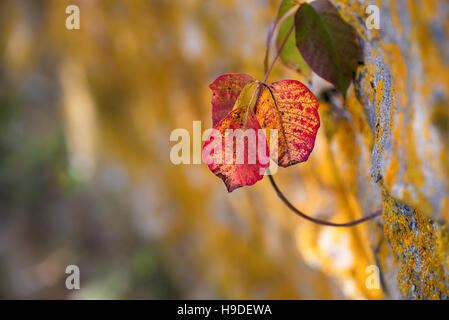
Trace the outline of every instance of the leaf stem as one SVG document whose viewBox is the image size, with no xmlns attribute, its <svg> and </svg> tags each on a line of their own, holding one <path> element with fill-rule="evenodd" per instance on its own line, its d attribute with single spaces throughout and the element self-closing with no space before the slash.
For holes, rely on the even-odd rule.
<svg viewBox="0 0 449 320">
<path fill-rule="evenodd" d="M 279 57 L 286 44 L 288 39 L 293 31 L 295 26 L 296 25 L 292 24 L 281 45 L 277 51 L 277 52 L 270 65 L 267 70 L 267 64 L 265 64 L 265 74 L 264 78 L 262 82 L 266 82 L 268 77 L 271 72 L 273 68 L 275 63 Z M 267 46 L 267 51 L 269 50 Z"/>
<path fill-rule="evenodd" d="M 269 41 L 271 41 L 272 37 L 272 33 L 276 27 L 277 22 L 277 18 L 276 20 L 270 31 L 270 34 L 268 38 L 266 51 L 264 63 L 265 74 L 262 82 L 260 82 L 257 88 L 258 94 L 257 93 L 257 98 L 253 108 L 255 114 L 257 112 L 256 108 L 262 92 L 262 90 L 260 90 L 261 85 L 263 85 L 266 83 L 267 79 L 273 68 L 275 63 L 279 57 L 286 44 L 289 37 L 293 31 L 294 29 L 294 24 L 292 24 L 292 25 L 285 37 L 281 45 L 277 51 L 277 53 L 273 59 L 269 67 L 268 66 L 269 47 L 270 45 Z"/>
</svg>

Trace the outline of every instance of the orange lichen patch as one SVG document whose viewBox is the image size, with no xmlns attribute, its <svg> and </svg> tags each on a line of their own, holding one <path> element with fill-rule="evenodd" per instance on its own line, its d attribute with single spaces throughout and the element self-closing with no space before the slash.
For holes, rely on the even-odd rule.
<svg viewBox="0 0 449 320">
<path fill-rule="evenodd" d="M 364 74 L 364 79 L 365 83 L 363 87 L 363 93 L 367 99 L 371 102 L 374 97 L 375 92 L 371 85 L 375 78 L 376 71 L 376 67 L 374 64 L 370 63 L 366 63 L 365 65 L 358 68 L 357 71 L 357 78 L 361 77 L 359 76 L 363 74 Z M 378 55 L 377 51 L 373 48 L 372 47 L 371 54 L 371 59 L 374 59 Z"/>
<path fill-rule="evenodd" d="M 379 156 L 380 155 L 381 155 L 383 148 L 383 146 L 380 139 L 384 134 L 386 123 L 382 123 L 381 120 L 382 119 L 381 106 L 383 102 L 384 98 L 384 80 L 382 80 L 377 83 L 375 88 L 374 89 L 377 116 L 376 125 L 376 138 L 375 143 L 378 148 L 377 152 Z M 391 129 L 389 126 L 388 130 L 390 131 Z M 390 111 L 393 113 L 393 110 Z"/>
<path fill-rule="evenodd" d="M 409 208 L 399 203 L 391 197 L 385 191 L 384 196 L 384 210 L 383 214 L 384 224 L 384 231 L 386 238 L 389 242 L 399 267 L 398 278 L 399 285 L 403 295 L 406 297 L 413 297 L 417 299 L 436 299 L 447 298 L 449 290 L 444 284 L 448 280 L 447 267 L 447 238 L 442 236 L 442 231 L 438 231 L 432 222 L 418 211 Z"/>
<path fill-rule="evenodd" d="M 395 87 L 392 87 L 392 95 L 391 108 L 390 106 L 391 111 L 391 115 L 389 123 L 389 128 L 388 135 L 392 135 L 391 134 L 393 128 L 396 111 L 396 101 L 395 97 L 396 91 Z"/>
</svg>

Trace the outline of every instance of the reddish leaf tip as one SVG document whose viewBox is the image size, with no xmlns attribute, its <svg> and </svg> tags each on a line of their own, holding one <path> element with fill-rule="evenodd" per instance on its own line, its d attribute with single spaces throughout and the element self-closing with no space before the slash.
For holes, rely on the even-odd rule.
<svg viewBox="0 0 449 320">
<path fill-rule="evenodd" d="M 236 73 L 229 74 L 223 74 L 216 78 L 209 86 L 213 93 L 211 102 L 212 104 L 212 121 L 214 127 L 222 120 L 223 120 L 232 109 L 243 88 L 249 83 L 255 80 L 251 75 Z"/>
</svg>

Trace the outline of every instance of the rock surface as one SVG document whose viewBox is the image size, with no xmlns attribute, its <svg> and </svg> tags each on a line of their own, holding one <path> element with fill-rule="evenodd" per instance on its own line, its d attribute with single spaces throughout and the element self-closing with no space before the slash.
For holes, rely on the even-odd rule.
<svg viewBox="0 0 449 320">
<path fill-rule="evenodd" d="M 363 107 L 372 137 L 364 147 L 371 152 L 370 175 L 381 191 L 384 211 L 382 219 L 383 228 L 373 237 L 382 239 L 373 247 L 383 275 L 384 290 L 390 298 L 429 299 L 448 298 L 449 291 L 448 272 L 448 238 L 446 225 L 449 218 L 449 163 L 448 159 L 449 143 L 449 110 L 448 106 L 449 96 L 449 3 L 445 1 L 402 1 L 382 1 L 378 3 L 380 10 L 380 30 L 368 30 L 365 25 L 365 9 L 370 1 L 334 1 L 341 13 L 359 32 L 363 49 L 364 64 L 358 68 L 355 84 L 355 95 Z M 355 102 L 349 98 L 345 105 L 351 110 L 353 117 L 363 111 L 348 105 Z M 355 134 L 367 135 L 358 129 Z"/>
</svg>

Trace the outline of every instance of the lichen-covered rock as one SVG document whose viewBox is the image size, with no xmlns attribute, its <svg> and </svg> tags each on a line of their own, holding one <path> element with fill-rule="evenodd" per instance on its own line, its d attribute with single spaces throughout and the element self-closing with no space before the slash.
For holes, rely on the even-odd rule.
<svg viewBox="0 0 449 320">
<path fill-rule="evenodd" d="M 443 229 L 418 211 L 400 203 L 387 194 L 384 195 L 385 202 L 383 218 L 385 236 L 391 247 L 394 257 L 397 261 L 399 270 L 397 277 L 402 294 L 407 298 L 428 299 L 447 299 L 449 292 L 449 276 L 446 269 L 448 237 L 447 230 Z"/>
<path fill-rule="evenodd" d="M 367 1 L 339 1 L 334 1 L 341 13 L 357 30 L 361 37 L 364 61 L 357 71 L 355 82 L 355 94 L 362 105 L 374 139 L 364 146 L 371 150 L 370 172 L 372 179 L 382 190 L 384 211 L 382 220 L 383 228 L 382 235 L 388 244 L 387 248 L 380 248 L 386 245 L 385 241 L 379 241 L 373 246 L 383 273 L 384 287 L 387 296 L 420 299 L 448 298 L 449 289 L 448 274 L 448 249 L 446 224 L 449 219 L 449 191 L 448 187 L 449 169 L 448 153 L 449 105 L 449 24 L 449 3 L 445 1 L 380 1 L 380 30 L 368 30 L 365 25 Z M 397 283 L 391 278 L 390 274 L 395 274 Z"/>
</svg>

